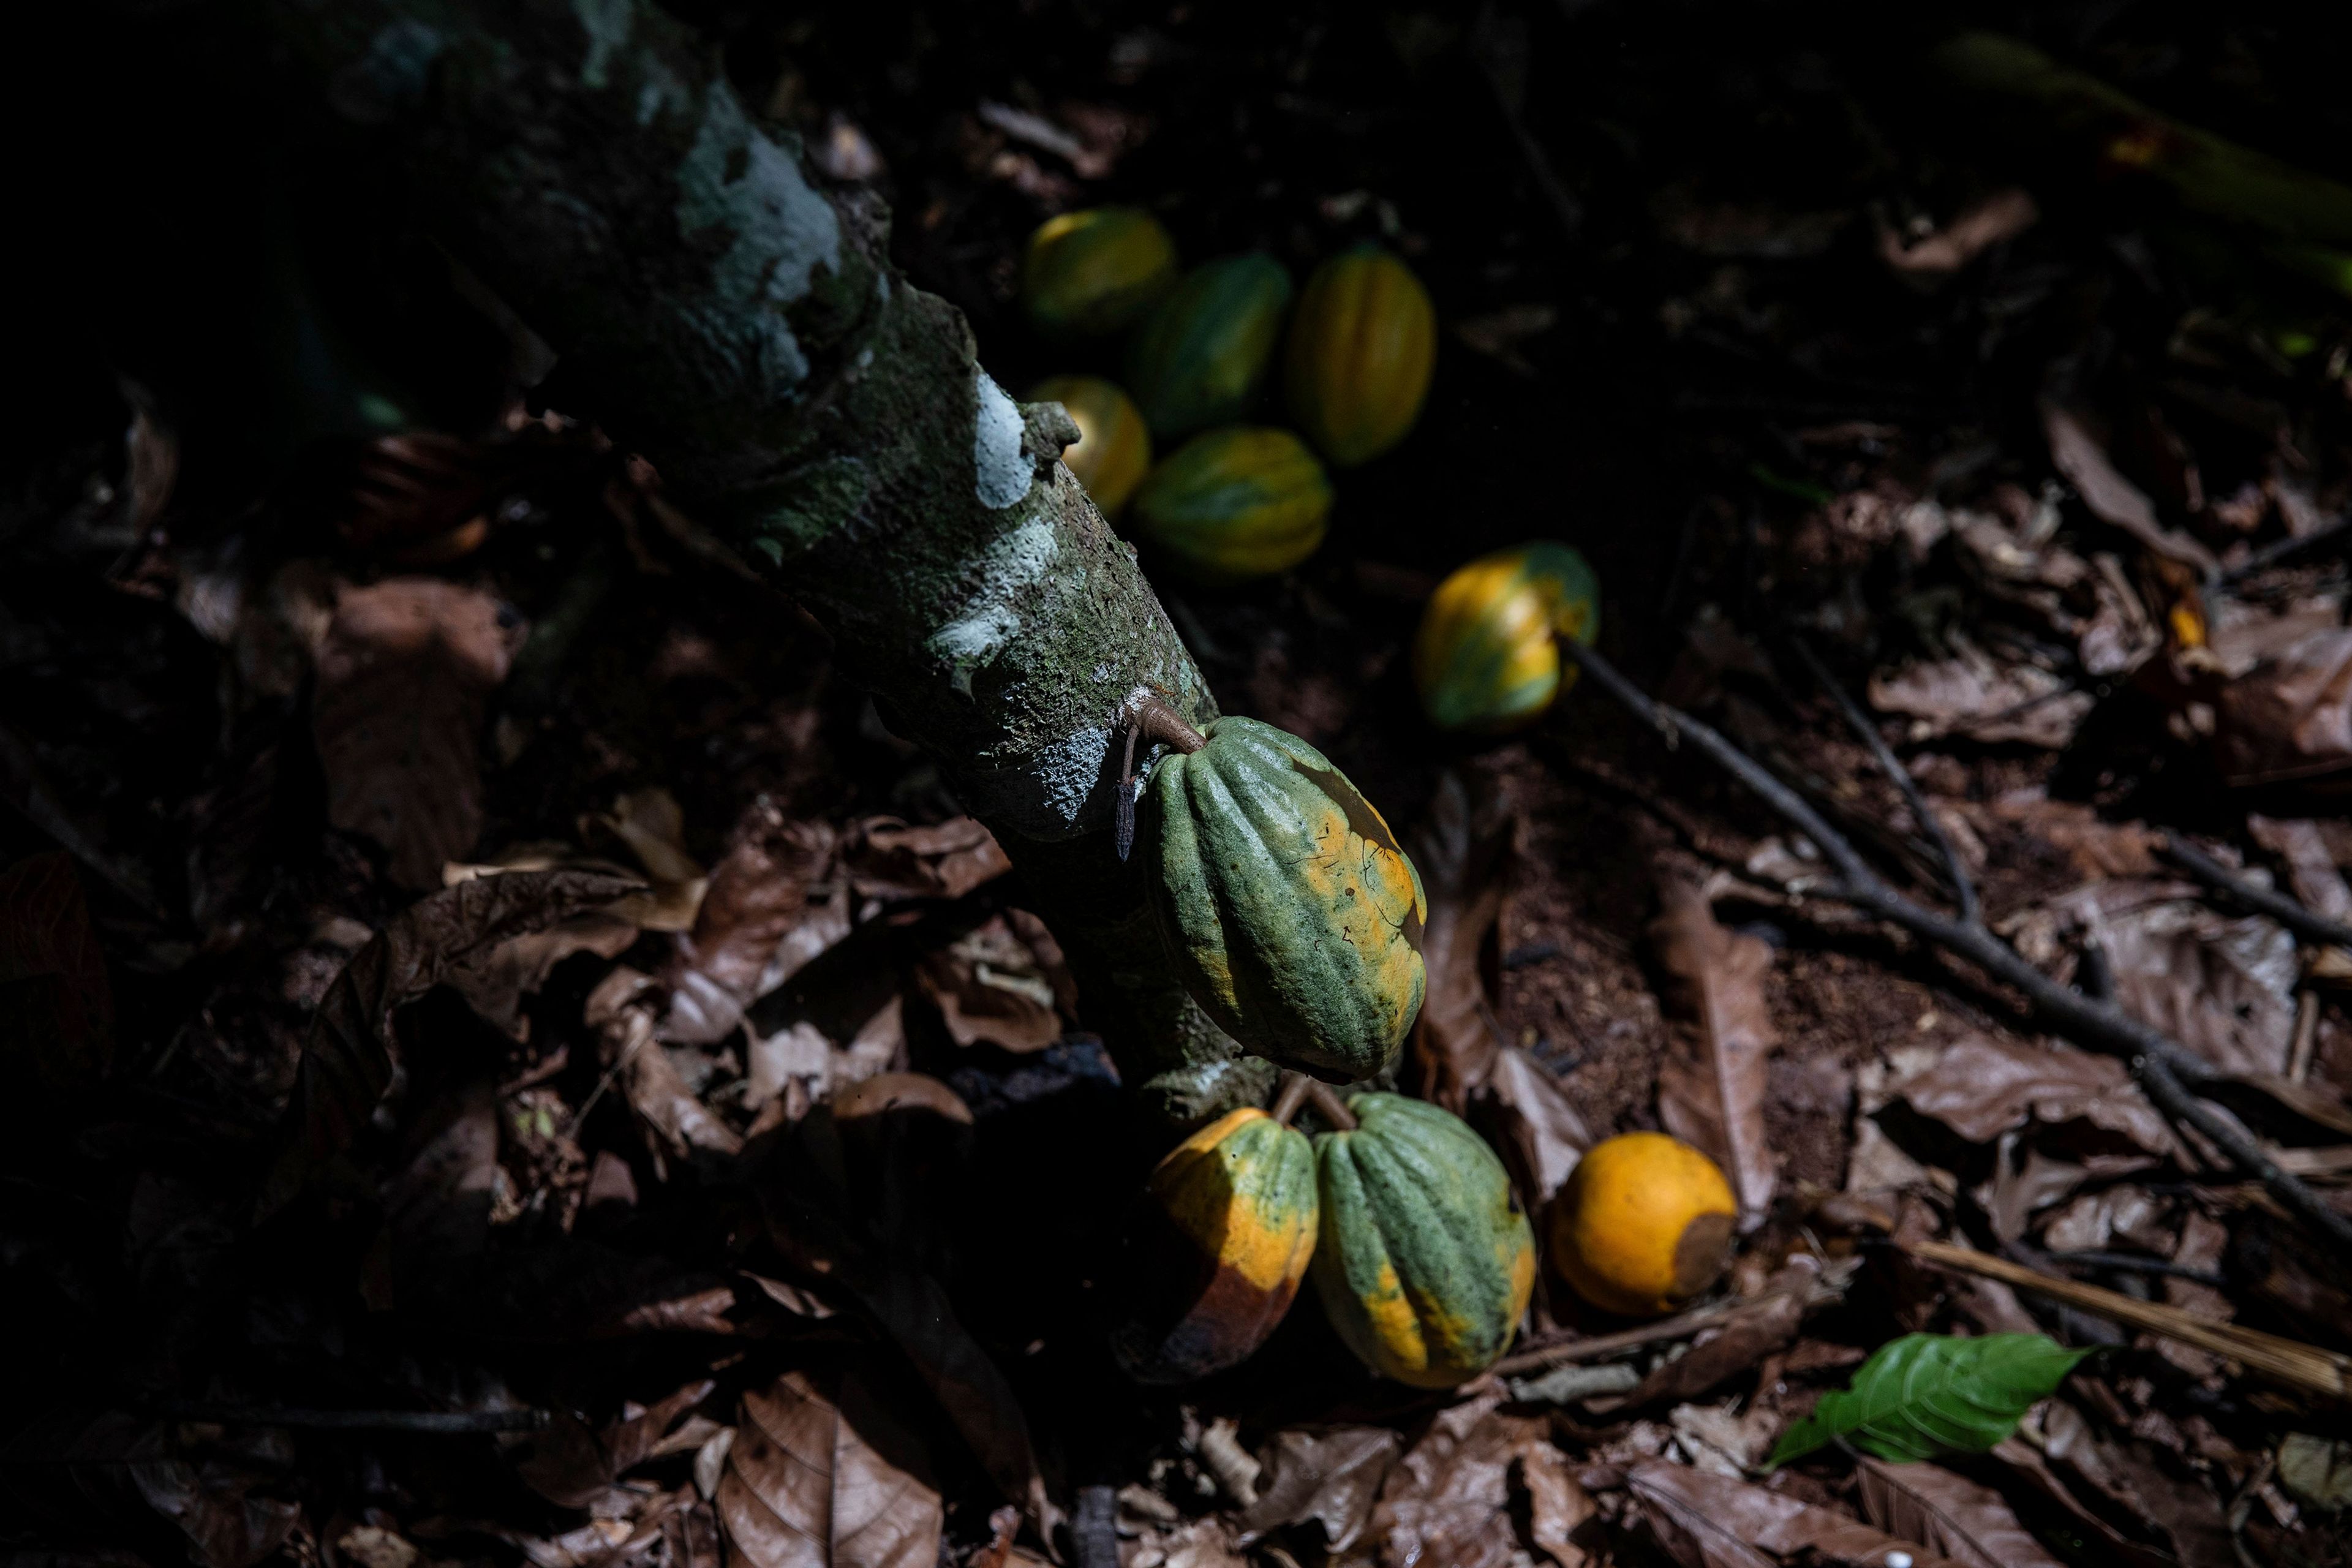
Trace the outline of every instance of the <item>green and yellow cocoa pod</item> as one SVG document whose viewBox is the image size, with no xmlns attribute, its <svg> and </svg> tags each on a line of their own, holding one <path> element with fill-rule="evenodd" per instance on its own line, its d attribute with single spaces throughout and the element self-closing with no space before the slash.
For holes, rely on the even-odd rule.
<svg viewBox="0 0 2352 1568">
<path fill-rule="evenodd" d="M 1156 437 L 1170 439 L 1244 417 L 1257 399 L 1276 347 L 1283 314 L 1293 291 L 1288 274 L 1277 260 L 1261 252 L 1213 259 L 1192 270 L 1144 319 L 1126 351 L 1124 380 Z"/>
<path fill-rule="evenodd" d="M 1294 423 L 1334 468 L 1361 464 L 1395 446 L 1412 428 L 1429 390 L 1435 349 L 1435 314 L 1424 288 L 1401 259 L 1378 247 L 1363 246 L 1327 259 L 1310 277 L 1293 312 L 1285 353 L 1285 395 Z"/>
<path fill-rule="evenodd" d="M 1129 531 L 1156 559 L 1183 577 L 1207 584 L 1231 584 L 1285 571 L 1313 554 L 1325 538 L 1332 496 L 1330 482 L 1312 453 L 1289 431 L 1269 427 L 1234 426 L 1197 436 L 1167 457 L 1148 475 L 1136 497 Z"/>
<path fill-rule="evenodd" d="M 1589 646 L 1597 635 L 1599 620 L 1598 580 L 1579 552 L 1562 543 L 1537 542 L 1486 555 L 1454 571 L 1436 590 L 1424 609 L 1412 652 L 1412 671 L 1424 711 L 1434 725 L 1443 730 L 1502 733 L 1532 723 L 1576 678 L 1573 668 L 1564 670 L 1555 638 L 1565 635 Z"/>
<path fill-rule="evenodd" d="M 1419 1012 L 1426 982 L 1420 943 L 1427 910 L 1420 878 L 1379 813 L 1323 754 L 1291 733 L 1255 720 L 1226 716 L 1208 724 L 1199 751 L 1166 756 L 1150 775 L 1147 799 L 1148 870 L 1157 923 L 1180 979 L 1212 1018 L 1250 1052 L 1327 1079 L 1349 1081 L 1378 1072 L 1391 1061 Z"/>
<path fill-rule="evenodd" d="M 1537 1270 L 1532 1230 L 1495 1152 L 1460 1119 L 1434 1105 L 1394 1094 L 1366 1093 L 1349 1101 L 1359 1126 L 1321 1135 L 1315 1141 L 1321 1220 L 1311 1275 L 1333 1328 L 1362 1361 L 1381 1374 L 1419 1388 L 1458 1385 L 1489 1368 L 1509 1345 L 1527 1306 Z"/>
<path fill-rule="evenodd" d="M 1245 1107 L 1194 1132 L 1160 1162 L 1129 1210 L 1119 1234 L 1110 1287 L 1114 1322 L 1109 1341 L 1117 1361 L 1136 1380 L 1155 1384 L 1189 1383 L 1244 1360 L 1270 1335 L 1296 1297 L 1312 1258 L 1318 1228 L 1315 1160 L 1307 1136 L 1257 1110 Z"/>
<path fill-rule="evenodd" d="M 1058 340 L 1109 335 L 1128 329 L 1177 281 L 1179 258 L 1172 239 L 1154 216 L 1138 207 L 1108 206 L 1059 215 L 1040 226 L 1029 237 L 1023 259 L 1020 297 L 1025 315 L 1041 334 Z"/>
<path fill-rule="evenodd" d="M 1126 505 L 1151 465 L 1150 437 L 1139 411 L 1119 387 L 1102 377 L 1073 374 L 1051 377 L 1032 389 L 1026 401 L 1061 403 L 1079 429 L 1080 440 L 1062 452 L 1062 459 L 1106 516 L 1116 516 Z"/>
</svg>

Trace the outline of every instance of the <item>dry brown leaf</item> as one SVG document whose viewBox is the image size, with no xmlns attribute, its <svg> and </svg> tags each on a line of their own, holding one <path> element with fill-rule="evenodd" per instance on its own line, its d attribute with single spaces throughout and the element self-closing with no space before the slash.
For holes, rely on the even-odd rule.
<svg viewBox="0 0 2352 1568">
<path fill-rule="evenodd" d="M 1894 1464 L 1864 1456 L 1858 1462 L 1859 1498 L 1866 1518 L 1878 1527 L 1902 1538 L 1916 1541 L 1969 1568 L 2062 1568 L 2061 1564 L 2021 1524 L 1999 1492 L 1930 1463 Z"/>
<path fill-rule="evenodd" d="M 2168 1122 L 2130 1081 L 2127 1068 L 2117 1060 L 2061 1047 L 2042 1047 L 1969 1035 L 1948 1046 L 1932 1068 L 1899 1085 L 1895 1092 L 1916 1110 L 1939 1121 L 1971 1142 L 1989 1142 L 2032 1120 L 2054 1124 L 2078 1119 L 2123 1136 L 2153 1156 L 2172 1156 L 2179 1149 Z"/>
<path fill-rule="evenodd" d="M 2295 897 L 2312 912 L 2339 922 L 2352 922 L 2352 887 L 2347 887 L 2319 822 L 2304 819 L 2279 819 L 2251 813 L 2247 819 L 2247 830 L 2256 842 L 2283 861 Z M 2314 954 L 2310 971 L 2314 978 L 2342 982 L 2352 979 L 2352 952 L 2341 947 L 2330 947 Z"/>
<path fill-rule="evenodd" d="M 445 863 L 463 858 L 472 848 L 482 826 L 482 787 L 477 750 L 489 695 L 504 679 L 524 632 L 519 616 L 487 593 L 433 578 L 409 577 L 339 589 L 331 618 L 316 650 L 312 722 L 333 826 L 371 837 L 387 851 L 392 879 L 410 889 L 437 888 Z"/>
<path fill-rule="evenodd" d="M 2030 193 L 2011 186 L 1990 194 L 1956 214 L 1944 226 L 1914 239 L 1882 221 L 1879 227 L 1879 254 L 1887 265 L 1905 277 L 1927 282 L 1941 281 L 1962 269 L 1979 254 L 2024 232 L 2039 220 L 2040 212 Z"/>
<path fill-rule="evenodd" d="M 916 965 L 916 979 L 922 991 L 937 1005 L 950 1035 L 961 1047 L 985 1043 L 1019 1055 L 1042 1050 L 1061 1039 L 1064 1025 L 1056 1007 L 1056 990 L 1045 961 L 1016 931 L 1005 914 L 996 914 L 945 946 L 925 954 Z"/>
<path fill-rule="evenodd" d="M 2082 803 L 2053 800 L 2038 788 L 2004 794 L 1981 809 L 1989 821 L 2020 827 L 2045 843 L 2082 878 L 2147 877 L 2158 869 L 2155 852 L 2161 837 L 2139 824 L 2111 824 L 2099 817 L 2095 807 Z"/>
<path fill-rule="evenodd" d="M 2135 1568 L 2173 1568 L 2171 1558 L 2128 1537 L 2076 1496 L 2033 1445 L 2020 1437 L 2004 1437 L 1992 1448 L 1992 1458 L 2005 1467 L 2011 1479 L 2022 1488 L 2068 1513 L 2108 1560 Z M 2029 1414 L 2028 1426 L 2035 1419 Z"/>
<path fill-rule="evenodd" d="M 1755 937 L 1735 934 L 1717 923 L 1704 892 L 1670 872 L 1661 878 L 1662 912 L 1651 930 L 1662 966 L 1680 984 L 1682 1010 L 1695 1024 L 1659 1068 L 1659 1113 L 1667 1131 L 1707 1153 L 1729 1176 L 1738 1199 L 1743 1230 L 1760 1223 L 1775 1185 L 1777 1165 L 1766 1141 L 1763 1116 L 1768 1060 L 1775 1044 L 1763 984 L 1773 960 L 1771 947 Z"/>
<path fill-rule="evenodd" d="M 1636 1464 L 1626 1476 L 1626 1487 L 1641 1502 L 1660 1543 L 1685 1568 L 1771 1568 L 1775 1557 L 1792 1558 L 1805 1552 L 1824 1563 L 1883 1568 L 1889 1552 L 1905 1552 L 1917 1568 L 1958 1568 L 1949 1559 L 1843 1515 L 1730 1477 L 1661 1461 Z"/>
<path fill-rule="evenodd" d="M 1574 1504 L 1554 1483 L 1567 1479 L 1542 1420 L 1498 1414 L 1501 1394 L 1496 1391 L 1438 1413 L 1419 1440 L 1389 1469 L 1369 1524 L 1368 1540 L 1383 1568 L 1412 1568 L 1419 1563 L 1444 1563 L 1461 1568 L 1507 1568 L 1526 1549 L 1514 1524 L 1514 1493 L 1525 1495 L 1546 1511 L 1536 1526 L 1563 1539 Z"/>
<path fill-rule="evenodd" d="M 625 1098 L 647 1131 L 658 1139 L 654 1153 L 685 1156 L 697 1147 L 722 1156 L 731 1156 L 741 1150 L 742 1138 L 712 1112 L 693 1091 L 656 1037 L 653 982 L 627 966 L 617 966 L 591 994 L 584 1011 L 585 1023 L 601 1033 L 603 1060 L 623 1083 Z"/>
<path fill-rule="evenodd" d="M 1384 1479 L 1404 1446 L 1398 1432 L 1384 1426 L 1340 1426 L 1319 1428 L 1291 1428 L 1276 1432 L 1261 1452 L 1257 1499 L 1237 1517 L 1244 1547 L 1267 1531 L 1312 1520 L 1320 1522 L 1328 1552 L 1338 1555 L 1354 1545 L 1368 1522 Z"/>
<path fill-rule="evenodd" d="M 541 1495 L 562 1507 L 585 1508 L 614 1485 L 622 1476 L 653 1458 L 700 1445 L 709 1431 L 698 1429 L 690 1442 L 670 1442 L 672 1427 L 716 1388 L 709 1380 L 698 1380 L 683 1387 L 635 1415 L 612 1422 L 600 1430 L 574 1415 L 560 1413 L 551 1426 L 534 1442 L 530 1454 L 516 1466 L 523 1480 Z M 706 1420 L 701 1426 L 717 1429 Z"/>
<path fill-rule="evenodd" d="M 1914 742 L 1956 734 L 1988 743 L 2018 742 L 2058 751 L 2068 744 L 2095 703 L 2090 693 L 2071 689 L 2063 679 L 2032 664 L 2001 664 L 1971 647 L 1951 659 L 1916 662 L 1891 675 L 1873 675 L 1868 689 L 1870 701 L 1878 710 L 1909 717 L 1908 738 Z"/>
<path fill-rule="evenodd" d="M 310 1026 L 284 1121 L 287 1144 L 258 1200 L 261 1214 L 276 1212 L 319 1169 L 351 1153 L 393 1077 L 392 1013 L 446 978 L 456 966 L 497 945 L 637 891 L 641 884 L 604 875 L 561 870 L 511 875 L 469 881 L 424 899 L 405 910 L 356 952 L 329 987 Z"/>
<path fill-rule="evenodd" d="M 944 1510 L 919 1446 L 851 1379 L 830 1399 L 802 1373 L 787 1373 L 769 1389 L 744 1394 L 736 1435 L 714 1500 L 732 1550 L 754 1568 L 937 1568 Z"/>
<path fill-rule="evenodd" d="M 1530 1204 L 1541 1204 L 1563 1184 L 1592 1136 L 1556 1078 L 1520 1047 L 1504 1043 L 1491 1007 L 1485 961 L 1507 900 L 1507 889 L 1517 851 L 1518 820 L 1488 794 L 1477 802 L 1459 769 L 1441 774 L 1437 792 L 1408 846 L 1429 898 L 1423 943 L 1428 983 L 1423 1010 L 1414 1026 L 1412 1050 L 1425 1097 L 1473 1121 L 1499 1148 Z"/>
<path fill-rule="evenodd" d="M 986 827 L 971 817 L 958 817 L 939 825 L 912 826 L 892 817 L 872 817 L 852 825 L 845 836 L 841 857 L 860 898 L 902 899 L 918 898 L 957 899 L 1012 869 L 1010 860 Z"/>
<path fill-rule="evenodd" d="M 1517 826 L 1490 795 L 1475 803 L 1460 770 L 1449 769 L 1442 775 L 1429 808 L 1407 845 L 1429 902 L 1421 944 L 1426 973 L 1424 1001 L 1413 1032 L 1412 1047 L 1424 1097 L 1459 1115 L 1466 1114 L 1471 1095 L 1487 1082 L 1502 1044 L 1480 968 L 1480 955 L 1505 907 Z"/>
<path fill-rule="evenodd" d="M 2054 402 L 2044 402 L 2041 414 L 2053 464 L 2095 516 L 2128 533 L 2153 552 L 2194 569 L 2203 578 L 2218 572 L 2218 563 L 2208 549 L 2191 536 L 2165 527 L 2157 516 L 2152 500 L 2115 468 L 2105 449 L 2080 415 Z"/>
<path fill-rule="evenodd" d="M 835 852 L 833 830 L 821 824 L 789 820 L 776 803 L 764 795 L 748 807 L 736 826 L 727 854 L 712 871 L 691 931 L 682 937 L 661 978 L 672 995 L 658 1032 L 664 1039 L 681 1044 L 710 1044 L 735 1033 L 784 938 L 804 921 L 810 886 L 824 876 Z"/>
<path fill-rule="evenodd" d="M 2266 916 L 2224 916 L 2173 882 L 2116 879 L 2094 884 L 2048 902 L 2048 909 L 2096 942 L 2111 970 L 2116 1001 L 2126 1011 L 2165 1032 L 2215 1066 L 2232 1073 L 2277 1075 L 2284 1070 L 2292 1049 L 2299 969 L 2294 936 Z"/>
<path fill-rule="evenodd" d="M 2352 765 L 2352 629 L 2343 626 L 2332 613 L 2316 626 L 2296 617 L 2279 617 L 2270 637 L 2252 647 L 2252 667 L 2210 694 L 2214 718 L 2213 743 L 2220 767 L 2230 783 L 2240 785 L 2314 778 Z M 2215 657 L 2238 653 L 2236 641 L 2226 645 L 2217 633 Z"/>
</svg>

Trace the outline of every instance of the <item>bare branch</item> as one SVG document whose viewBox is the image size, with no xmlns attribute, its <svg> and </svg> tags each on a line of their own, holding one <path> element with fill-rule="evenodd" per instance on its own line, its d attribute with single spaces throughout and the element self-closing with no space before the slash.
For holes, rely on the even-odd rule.
<svg viewBox="0 0 2352 1568">
<path fill-rule="evenodd" d="M 1600 687 L 1671 740 L 1689 741 L 1816 844 L 1843 880 L 1814 889 L 1819 895 L 1869 912 L 1969 962 L 2023 994 L 2051 1027 L 2079 1044 L 2123 1058 L 2160 1111 L 2196 1131 L 2264 1186 L 2284 1207 L 2340 1247 L 2352 1247 L 2352 1218 L 2337 1211 L 2263 1151 L 2241 1127 L 2190 1093 L 2185 1084 L 2216 1078 L 2216 1069 L 2164 1033 L 2122 1012 L 2113 1003 L 2063 986 L 2031 964 L 1979 922 L 1965 923 L 1930 911 L 1889 887 L 1869 868 L 1853 847 L 1805 801 L 1711 726 L 1645 696 L 1604 658 L 1570 639 L 1559 645 Z"/>
<path fill-rule="evenodd" d="M 1961 922 L 1972 925 L 1981 922 L 1976 889 L 1957 849 L 1941 823 L 1926 804 L 1915 780 L 1889 748 L 1874 721 L 1831 672 L 1811 647 L 1801 639 L 1791 639 L 1799 655 L 1819 684 L 1834 699 L 1850 727 L 1870 750 L 1876 763 L 1901 794 L 1910 812 L 1940 854 Z"/>
</svg>

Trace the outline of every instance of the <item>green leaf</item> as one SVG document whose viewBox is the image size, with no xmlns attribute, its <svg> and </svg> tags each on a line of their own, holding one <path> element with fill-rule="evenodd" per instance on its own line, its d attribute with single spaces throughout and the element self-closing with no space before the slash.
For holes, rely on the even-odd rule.
<svg viewBox="0 0 2352 1568">
<path fill-rule="evenodd" d="M 1785 1431 L 1766 1463 L 1778 1467 L 1841 1437 L 1871 1455 L 1894 1462 L 1922 1461 L 1946 1453 L 1983 1453 L 2011 1434 L 2027 1409 L 2053 1391 L 2088 1351 L 2069 1350 L 2039 1334 L 2007 1333 L 1969 1338 L 1914 1333 L 1884 1344 L 1858 1368 L 1848 1389 L 1824 1395 L 1811 1415 Z"/>
</svg>

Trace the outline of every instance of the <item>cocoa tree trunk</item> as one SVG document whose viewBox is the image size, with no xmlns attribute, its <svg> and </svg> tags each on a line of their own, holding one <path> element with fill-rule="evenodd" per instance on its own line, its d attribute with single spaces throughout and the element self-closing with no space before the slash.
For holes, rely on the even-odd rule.
<svg viewBox="0 0 2352 1568">
<path fill-rule="evenodd" d="M 1275 1071 L 1217 1031 L 1173 979 L 1148 919 L 1138 863 L 1121 866 L 1109 844 L 1122 733 L 1130 707 L 1150 693 L 1197 726 L 1216 714 L 1213 700 L 1133 558 L 1057 458 L 1076 432 L 1056 405 L 1018 405 L 979 366 L 961 312 L 906 283 L 887 260 L 887 209 L 866 191 L 828 187 L 807 169 L 795 136 L 745 111 L 708 47 L 642 0 L 513 0 L 469 5 L 430 0 L 253 0 L 259 21 L 339 119 L 393 151 L 415 213 L 562 355 L 608 430 L 646 455 L 697 517 L 831 630 L 845 673 L 874 694 L 890 727 L 928 748 L 961 800 L 998 835 L 1076 961 L 1085 1004 L 1145 1109 L 1168 1123 L 1190 1123 L 1267 1092 Z"/>
</svg>

